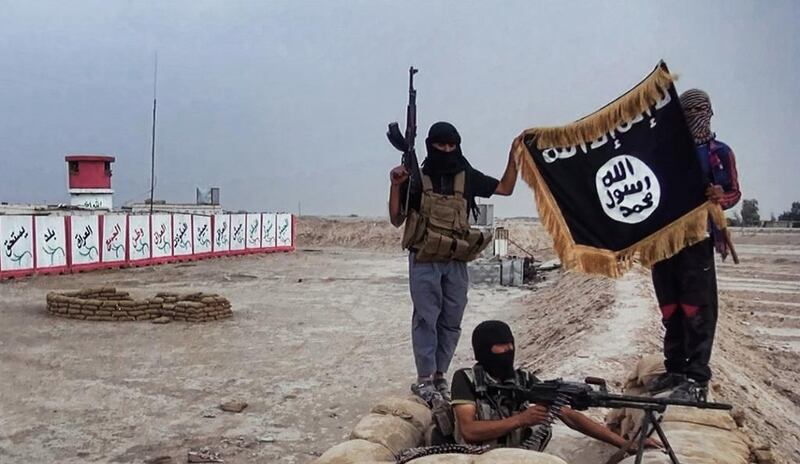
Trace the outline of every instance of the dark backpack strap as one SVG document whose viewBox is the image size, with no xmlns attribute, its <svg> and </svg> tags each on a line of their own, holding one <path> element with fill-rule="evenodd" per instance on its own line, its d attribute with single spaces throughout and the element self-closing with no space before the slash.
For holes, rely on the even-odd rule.
<svg viewBox="0 0 800 464">
<path fill-rule="evenodd" d="M 455 195 L 464 195 L 465 183 L 466 171 L 461 171 L 456 174 L 454 178 L 453 189 Z"/>
<path fill-rule="evenodd" d="M 483 397 L 487 396 L 487 385 L 485 372 L 483 368 L 480 364 L 475 364 L 471 371 L 473 375 L 473 382 L 475 390 L 476 395 Z"/>
<path fill-rule="evenodd" d="M 518 384 L 519 385 L 524 388 L 531 386 L 533 384 L 540 382 L 540 380 L 536 376 L 525 370 L 521 369 L 516 369 L 516 376 Z"/>
<path fill-rule="evenodd" d="M 429 192 L 433 191 L 433 186 L 431 178 L 427 175 L 423 175 L 422 178 L 423 191 L 425 192 Z"/>
</svg>

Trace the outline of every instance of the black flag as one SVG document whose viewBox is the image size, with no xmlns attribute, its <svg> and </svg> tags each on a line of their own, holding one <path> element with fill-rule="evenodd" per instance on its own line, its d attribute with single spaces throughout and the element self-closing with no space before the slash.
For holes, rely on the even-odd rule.
<svg viewBox="0 0 800 464">
<path fill-rule="evenodd" d="M 567 126 L 529 129 L 514 140 L 514 149 L 525 180 L 534 190 L 540 218 L 554 240 L 554 245 L 565 267 L 617 277 L 636 260 L 647 266 L 673 255 L 685 247 L 705 238 L 710 214 L 721 229 L 725 226 L 721 209 L 707 201 L 704 192 L 706 187 L 692 137 L 687 126 L 670 73 L 662 61 L 644 81 L 602 109 Z"/>
</svg>

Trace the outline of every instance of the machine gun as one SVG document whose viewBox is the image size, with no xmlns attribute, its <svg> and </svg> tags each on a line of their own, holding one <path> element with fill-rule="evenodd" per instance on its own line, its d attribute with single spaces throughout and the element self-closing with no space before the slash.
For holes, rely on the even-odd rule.
<svg viewBox="0 0 800 464">
<path fill-rule="evenodd" d="M 524 388 L 518 386 L 493 384 L 487 386 L 489 390 L 504 390 L 517 401 L 548 405 L 547 425 L 551 424 L 559 415 L 562 407 L 568 406 L 576 410 L 584 410 L 597 407 L 608 408 L 630 408 L 643 410 L 644 414 L 642 425 L 630 444 L 638 442 L 635 464 L 640 464 L 643 458 L 644 446 L 647 437 L 656 432 L 673 464 L 680 464 L 660 424 L 660 418 L 656 418 L 656 413 L 663 413 L 669 405 L 706 409 L 727 410 L 733 409 L 730 404 L 721 403 L 640 396 L 624 395 L 609 393 L 604 379 L 595 377 L 587 377 L 583 383 L 564 381 L 559 379 L 535 383 Z M 545 437 L 547 428 L 539 427 L 523 446 L 534 449 Z"/>
<path fill-rule="evenodd" d="M 415 140 L 417 131 L 416 114 L 416 91 L 413 85 L 414 74 L 419 71 L 412 66 L 409 69 L 409 101 L 407 105 L 405 135 L 401 133 L 397 122 L 393 122 L 388 125 L 388 129 L 387 136 L 390 142 L 395 148 L 403 153 L 402 158 L 402 164 L 410 175 L 406 192 L 406 197 L 401 210 L 402 215 L 407 217 L 412 188 L 417 188 L 421 187 L 421 177 L 418 163 L 415 151 Z"/>
</svg>

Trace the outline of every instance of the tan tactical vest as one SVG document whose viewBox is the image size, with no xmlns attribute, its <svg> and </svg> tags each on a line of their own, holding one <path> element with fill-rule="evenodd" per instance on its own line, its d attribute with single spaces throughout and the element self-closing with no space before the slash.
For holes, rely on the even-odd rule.
<svg viewBox="0 0 800 464">
<path fill-rule="evenodd" d="M 422 176 L 423 189 L 419 211 L 409 210 L 402 240 L 403 249 L 417 249 L 416 260 L 422 262 L 441 262 L 453 260 L 469 262 L 474 259 L 491 243 L 492 234 L 470 227 L 468 221 L 467 200 L 463 197 L 465 181 L 465 170 L 455 175 L 452 195 L 434 193 L 431 179 L 426 174 Z"/>
</svg>

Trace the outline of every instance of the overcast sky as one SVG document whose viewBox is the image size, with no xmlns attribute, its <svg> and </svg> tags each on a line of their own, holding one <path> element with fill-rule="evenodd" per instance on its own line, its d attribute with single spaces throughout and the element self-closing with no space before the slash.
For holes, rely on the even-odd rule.
<svg viewBox="0 0 800 464">
<path fill-rule="evenodd" d="M 643 2 L 639 1 L 325 1 L 120 1 L 0 1 L 0 200 L 12 202 L 67 202 L 65 153 L 102 153 L 116 156 L 113 184 L 116 206 L 148 197 L 153 54 L 158 51 L 157 199 L 193 202 L 195 186 L 220 186 L 223 205 L 230 209 L 296 211 L 300 201 L 303 214 L 385 215 L 389 169 L 399 163 L 399 155 L 385 140 L 386 123 L 404 118 L 408 65 L 421 69 L 417 76 L 420 146 L 429 125 L 438 120 L 452 121 L 462 133 L 464 152 L 478 170 L 500 177 L 512 139 L 527 127 L 564 124 L 599 108 L 639 81 L 662 57 L 679 76 L 678 91 L 700 86 L 711 94 L 715 112 L 712 127 L 736 152 L 744 198 L 758 198 L 763 217 L 788 209 L 792 200 L 800 200 L 800 154 L 797 149 L 800 60 L 800 1 Z M 512 197 L 494 199 L 498 216 L 535 215 L 531 191 L 521 181 Z"/>
</svg>

